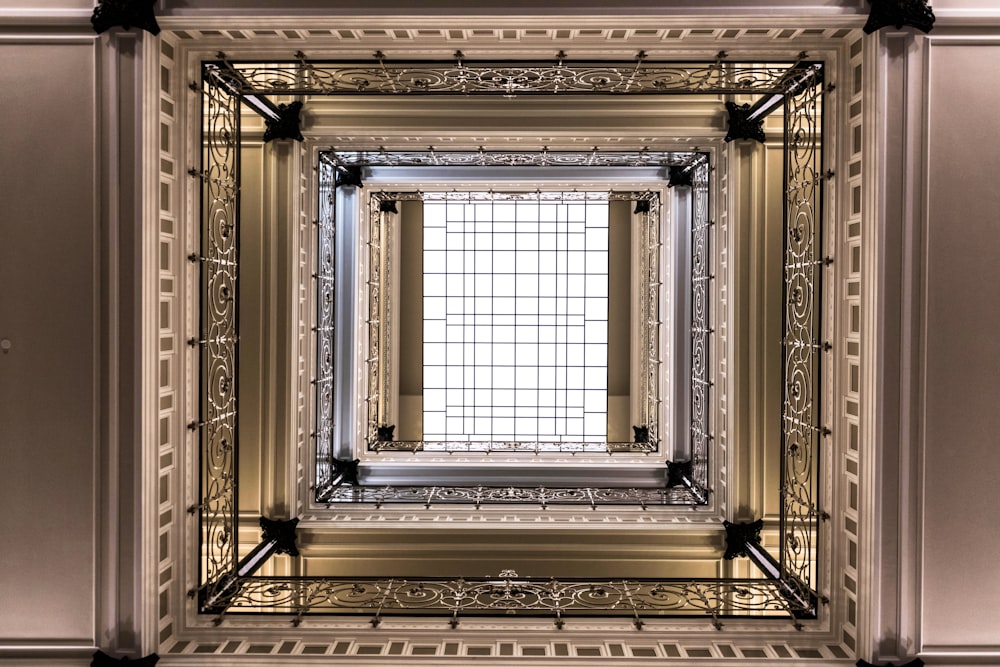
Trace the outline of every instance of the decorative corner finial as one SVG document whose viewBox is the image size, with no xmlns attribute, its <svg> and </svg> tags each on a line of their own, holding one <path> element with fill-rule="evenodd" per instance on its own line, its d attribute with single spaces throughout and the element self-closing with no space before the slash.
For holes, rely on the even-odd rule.
<svg viewBox="0 0 1000 667">
<path fill-rule="evenodd" d="M 727 521 L 723 521 L 726 532 L 726 539 L 727 547 L 723 559 L 732 560 L 737 557 L 748 555 L 747 546 L 751 543 L 759 543 L 760 533 L 763 527 L 763 520 L 759 519 L 753 522 L 745 523 L 734 523 Z"/>
<path fill-rule="evenodd" d="M 728 121 L 729 125 L 727 134 L 724 139 L 727 143 L 737 139 L 748 139 L 755 140 L 761 143 L 765 143 L 765 135 L 763 129 L 763 118 L 756 120 L 751 120 L 749 116 L 751 108 L 750 104 L 738 105 L 733 102 L 726 102 L 725 106 L 729 115 Z"/>
<path fill-rule="evenodd" d="M 692 475 L 692 463 L 689 459 L 688 461 L 667 461 L 667 475 L 666 486 L 669 488 L 685 485 L 685 478 L 690 479 Z"/>
<path fill-rule="evenodd" d="M 363 187 L 362 176 L 362 167 L 358 166 L 342 166 L 337 168 L 336 175 L 336 186 L 341 187 L 346 186 Z"/>
<path fill-rule="evenodd" d="M 672 165 L 668 167 L 668 187 L 689 186 L 693 186 L 693 170 L 686 166 Z"/>
<path fill-rule="evenodd" d="M 259 522 L 262 532 L 262 541 L 266 542 L 273 540 L 277 542 L 275 553 L 284 553 L 294 557 L 299 555 L 296 543 L 296 528 L 299 522 L 298 518 L 287 520 L 274 520 L 261 516 Z"/>
<path fill-rule="evenodd" d="M 266 128 L 263 139 L 265 143 L 275 140 L 293 139 L 300 142 L 304 140 L 300 127 L 300 114 L 303 104 L 299 101 L 295 101 L 288 104 L 279 104 L 277 110 L 279 117 L 275 120 L 265 119 Z"/>
</svg>

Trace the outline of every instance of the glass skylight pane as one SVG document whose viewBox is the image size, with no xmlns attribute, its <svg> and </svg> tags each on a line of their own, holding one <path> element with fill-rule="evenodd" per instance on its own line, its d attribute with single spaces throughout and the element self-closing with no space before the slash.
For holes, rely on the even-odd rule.
<svg viewBox="0 0 1000 667">
<path fill-rule="evenodd" d="M 488 202 L 477 192 L 474 205 L 460 202 L 425 202 L 424 207 L 424 428 L 424 440 L 461 441 L 505 440 L 554 442 L 603 441 L 607 438 L 608 201 L 596 198 L 583 201 L 548 197 L 543 201 L 498 199 Z"/>
</svg>

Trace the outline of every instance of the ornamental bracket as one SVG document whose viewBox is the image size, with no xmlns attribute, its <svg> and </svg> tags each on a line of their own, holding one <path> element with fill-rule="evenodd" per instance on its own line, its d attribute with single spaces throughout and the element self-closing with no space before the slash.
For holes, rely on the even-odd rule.
<svg viewBox="0 0 1000 667">
<path fill-rule="evenodd" d="M 930 33 L 936 19 L 932 9 L 925 0 L 870 0 L 871 5 L 869 18 L 862 29 L 867 35 L 885 27 L 892 26 L 899 30 L 905 25 L 913 27 L 925 33 Z"/>
<path fill-rule="evenodd" d="M 146 31 L 155 36 L 159 34 L 160 29 L 153 12 L 157 0 L 98 0 L 91 17 L 91 23 L 96 33 L 100 34 L 114 27 L 120 27 L 126 30 L 136 27 Z"/>
<path fill-rule="evenodd" d="M 336 187 L 343 187 L 347 186 L 363 188 L 362 173 L 362 166 L 338 166 L 336 172 Z"/>
<path fill-rule="evenodd" d="M 296 558 L 299 554 L 296 543 L 296 527 L 299 522 L 298 517 L 287 520 L 274 520 L 261 516 L 259 522 L 262 532 L 261 542 L 237 563 L 235 570 L 225 575 L 209 590 L 203 587 L 199 612 L 218 614 L 217 624 L 232 603 L 233 599 L 240 591 L 246 578 L 253 576 L 273 555 L 285 553 Z"/>
<path fill-rule="evenodd" d="M 668 167 L 668 187 L 672 188 L 676 187 L 693 186 L 693 171 L 690 166 L 676 166 L 672 165 Z"/>
<path fill-rule="evenodd" d="M 330 461 L 333 467 L 333 474 L 330 481 L 330 486 L 337 487 L 347 484 L 354 486 L 359 486 L 358 471 L 360 459 L 344 460 L 331 457 Z"/>
<path fill-rule="evenodd" d="M 708 490 L 703 488 L 693 480 L 693 463 L 690 459 L 685 461 L 668 461 L 665 487 L 670 488 L 681 486 L 686 487 L 697 502 L 697 504 L 704 505 L 708 503 Z"/>
<path fill-rule="evenodd" d="M 726 520 L 722 521 L 726 531 L 726 551 L 723 557 L 727 561 L 739 557 L 747 557 L 769 579 L 777 583 L 780 593 L 789 603 L 788 611 L 796 621 L 796 628 L 801 629 L 797 619 L 816 618 L 818 598 L 815 592 L 804 586 L 794 574 L 783 569 L 781 563 L 769 554 L 760 543 L 760 534 L 763 527 L 763 519 L 747 523 L 733 523 Z"/>
</svg>

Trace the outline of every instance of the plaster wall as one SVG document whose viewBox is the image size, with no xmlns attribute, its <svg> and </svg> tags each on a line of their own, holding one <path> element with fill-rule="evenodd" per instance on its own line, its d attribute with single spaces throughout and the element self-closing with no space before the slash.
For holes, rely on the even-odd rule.
<svg viewBox="0 0 1000 667">
<path fill-rule="evenodd" d="M 993 556 L 1000 551 L 1000 532 L 989 528 L 995 521 L 995 505 L 988 499 L 1000 475 L 1000 411 L 996 410 L 1000 364 L 994 333 L 1000 328 L 1000 307 L 995 288 L 1000 282 L 1000 220 L 1000 193 L 994 179 L 1000 168 L 1000 153 L 983 145 L 983 137 L 995 135 L 994 110 L 1000 103 L 997 86 L 978 84 L 997 80 L 996 63 L 1000 58 L 1000 38 L 984 40 L 930 38 L 926 56 L 927 101 L 925 170 L 926 216 L 924 220 L 923 277 L 923 413 L 921 495 L 921 640 L 925 650 L 988 649 L 1000 658 L 997 629 L 1000 625 L 1000 583 Z"/>
<path fill-rule="evenodd" d="M 0 498 L 4 509 L 0 517 L 0 533 L 5 537 L 0 552 L 0 644 L 91 645 L 95 644 L 96 552 L 100 529 L 96 520 L 100 446 L 108 415 L 98 406 L 103 360 L 101 353 L 101 268 L 98 153 L 100 134 L 98 57 L 92 37 L 57 41 L 0 42 L 0 86 L 5 129 L 0 144 L 0 182 L 4 183 L 0 230 L 0 336 L 5 342 L 0 357 Z"/>
</svg>

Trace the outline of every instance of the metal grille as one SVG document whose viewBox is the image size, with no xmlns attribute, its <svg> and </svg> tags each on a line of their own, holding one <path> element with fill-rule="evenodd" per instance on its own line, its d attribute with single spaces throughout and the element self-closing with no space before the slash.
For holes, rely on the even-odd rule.
<svg viewBox="0 0 1000 667">
<path fill-rule="evenodd" d="M 815 587 L 817 541 L 819 533 L 819 468 L 822 427 L 819 406 L 820 352 L 824 347 L 821 341 L 821 319 L 818 305 L 823 269 L 827 262 L 822 254 L 821 213 L 824 176 L 822 172 L 822 111 L 823 103 L 822 70 L 814 70 L 813 82 L 785 100 L 785 138 L 786 148 L 785 177 L 784 321 L 783 360 L 784 382 L 782 428 L 781 524 L 783 539 L 781 562 L 783 578 L 806 598 Z"/>
<path fill-rule="evenodd" d="M 704 494 L 708 487 L 708 462 L 712 429 L 710 404 L 712 381 L 712 363 L 710 357 L 710 350 L 713 332 L 711 319 L 712 289 L 712 243 L 713 223 L 709 216 L 709 164 L 705 161 L 693 168 L 692 181 L 691 277 L 691 385 L 690 430 L 692 481 Z"/>
<path fill-rule="evenodd" d="M 821 68 L 817 66 L 816 85 L 787 91 L 785 124 L 786 193 L 784 412 L 782 438 L 781 581 L 719 580 L 640 582 L 613 580 L 537 584 L 509 576 L 497 581 L 449 580 L 387 581 L 373 588 L 370 579 L 335 580 L 319 577 L 272 578 L 239 576 L 236 522 L 237 455 L 236 418 L 239 143 L 239 96 L 265 92 L 293 92 L 282 80 L 305 81 L 303 92 L 342 92 L 348 89 L 321 85 L 308 74 L 312 65 L 304 62 L 270 67 L 239 66 L 246 75 L 267 75 L 255 82 L 234 73 L 230 63 L 205 64 L 202 81 L 203 123 L 201 254 L 190 258 L 200 263 L 202 297 L 200 338 L 190 341 L 201 348 L 200 420 L 190 426 L 200 434 L 200 503 L 189 510 L 199 516 L 199 590 L 213 602 L 200 608 L 301 613 L 312 611 L 354 611 L 412 613 L 506 613 L 522 610 L 553 614 L 559 623 L 562 613 L 633 614 L 640 622 L 640 609 L 657 615 L 675 609 L 680 613 L 769 615 L 811 612 L 820 511 L 818 503 L 820 442 L 824 432 L 819 414 L 819 313 L 815 306 L 823 264 L 820 242 L 822 190 Z M 704 67 L 681 65 L 678 86 L 652 84 L 616 90 L 600 79 L 574 90 L 592 92 L 762 92 L 782 89 L 779 72 L 756 77 L 748 70 L 718 62 Z M 392 256 L 383 256 L 377 233 L 370 248 L 375 279 L 369 313 L 369 348 L 377 352 L 380 342 L 379 266 L 392 267 Z M 392 88 L 404 79 L 392 74 L 383 92 L 418 93 L 431 89 L 427 83 L 411 77 L 409 88 Z M 369 397 L 383 400 L 378 369 L 369 374 Z M 502 95 L 507 84 L 502 76 L 480 91 Z M 463 93 L 447 81 L 441 92 Z M 359 93 L 367 87 L 363 80 L 351 79 Z M 549 78 L 537 92 L 554 92 Z M 379 417 L 377 403 L 369 416 Z"/>
<path fill-rule="evenodd" d="M 335 169 L 328 162 L 320 162 L 319 171 L 316 270 L 315 274 L 317 315 L 315 328 L 316 334 L 316 431 L 315 435 L 316 449 L 317 479 L 328 479 L 332 474 L 330 461 L 333 454 L 334 408 L 335 389 L 334 383 L 335 335 Z"/>
<path fill-rule="evenodd" d="M 211 121 L 207 124 L 201 167 L 202 201 L 201 252 L 190 259 L 199 262 L 202 293 L 199 340 L 191 341 L 201 349 L 201 418 L 190 426 L 199 432 L 201 447 L 201 503 L 191 510 L 199 513 L 203 543 L 201 566 L 203 589 L 209 596 L 230 571 L 236 567 L 238 556 L 235 546 L 237 509 L 236 502 L 238 319 L 239 228 L 238 223 L 240 98 L 221 85 L 212 68 L 205 68 L 202 89 L 203 114 Z"/>
<path fill-rule="evenodd" d="M 593 615 L 631 617 L 641 630 L 643 618 L 676 617 L 718 617 L 748 613 L 758 617 L 787 617 L 808 610 L 796 606 L 785 598 L 777 582 L 757 579 L 727 579 L 696 581 L 671 579 L 537 580 L 517 577 L 516 573 L 507 571 L 494 578 L 472 577 L 458 579 L 404 578 L 335 579 L 329 578 L 256 577 L 243 582 L 227 613 L 256 612 L 373 614 L 375 626 L 380 615 L 400 615 L 449 614 L 455 627 L 462 617 L 496 614 L 551 617 L 558 628 L 562 626 L 563 618 Z"/>
</svg>

